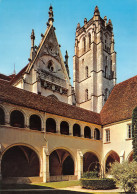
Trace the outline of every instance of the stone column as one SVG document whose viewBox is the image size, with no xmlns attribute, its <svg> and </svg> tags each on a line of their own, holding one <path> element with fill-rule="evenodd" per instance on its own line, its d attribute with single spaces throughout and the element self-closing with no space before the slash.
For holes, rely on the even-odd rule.
<svg viewBox="0 0 137 194">
<path fill-rule="evenodd" d="M 2 180 L 1 167 L 2 156 L 0 152 L 0 182 Z"/>
<path fill-rule="evenodd" d="M 86 126 L 81 125 L 81 137 L 85 138 L 84 137 L 84 127 Z"/>
<path fill-rule="evenodd" d="M 81 151 L 82 150 L 77 150 L 77 166 L 78 174 L 77 172 L 78 176 L 78 181 L 80 179 L 83 173 L 83 155 Z"/>
<path fill-rule="evenodd" d="M 43 146 L 43 182 L 49 182 L 49 177 L 50 179 L 49 172 L 49 154 L 47 146 Z"/>
<path fill-rule="evenodd" d="M 56 133 L 60 134 L 60 120 L 56 120 Z"/>
<path fill-rule="evenodd" d="M 69 135 L 72 136 L 73 136 L 73 124 L 71 123 L 69 123 Z"/>
</svg>

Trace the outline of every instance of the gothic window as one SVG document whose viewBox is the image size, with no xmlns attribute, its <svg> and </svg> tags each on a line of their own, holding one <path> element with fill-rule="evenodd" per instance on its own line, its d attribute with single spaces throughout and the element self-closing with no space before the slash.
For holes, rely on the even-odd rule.
<svg viewBox="0 0 137 194">
<path fill-rule="evenodd" d="M 89 49 L 91 46 L 91 34 L 89 32 L 88 36 L 89 42 Z"/>
<path fill-rule="evenodd" d="M 54 70 L 53 64 L 52 61 L 49 61 L 48 63 L 48 67 L 49 71 L 53 72 Z"/>
<path fill-rule="evenodd" d="M 107 78 L 107 74 L 108 68 L 109 67 L 105 66 L 104 77 Z"/>
<path fill-rule="evenodd" d="M 84 129 L 84 137 L 87 138 L 91 138 L 91 130 L 87 125 Z"/>
<path fill-rule="evenodd" d="M 84 36 L 83 41 L 83 49 L 85 53 L 86 50 L 86 40 Z"/>
<path fill-rule="evenodd" d="M 106 142 L 110 142 L 110 130 L 108 128 L 106 131 Z"/>
<path fill-rule="evenodd" d="M 5 116 L 4 112 L 2 108 L 0 108 L 0 125 L 4 125 L 5 123 Z"/>
<path fill-rule="evenodd" d="M 96 140 L 100 140 L 100 133 L 99 129 L 95 128 L 94 133 L 94 139 Z"/>
<path fill-rule="evenodd" d="M 50 118 L 49 117 L 46 121 L 46 131 L 49 132 L 56 133 L 56 123 L 54 119 Z"/>
<path fill-rule="evenodd" d="M 85 77 L 88 78 L 88 66 L 86 66 L 85 69 Z"/>
<path fill-rule="evenodd" d="M 24 117 L 23 113 L 17 110 L 15 110 L 11 112 L 10 119 L 10 125 L 14 127 L 24 128 Z"/>
<path fill-rule="evenodd" d="M 65 135 L 69 135 L 69 125 L 66 121 L 62 121 L 60 125 L 60 133 Z"/>
<path fill-rule="evenodd" d="M 77 136 L 80 137 L 81 136 L 80 127 L 78 124 L 74 124 L 73 127 L 73 136 Z"/>
<path fill-rule="evenodd" d="M 85 92 L 85 101 L 89 100 L 88 99 L 88 89 L 86 89 Z"/>
<path fill-rule="evenodd" d="M 104 100 L 106 103 L 108 96 L 108 89 L 106 87 L 104 96 Z"/>
<path fill-rule="evenodd" d="M 35 130 L 37 130 L 41 131 L 41 120 L 39 116 L 37 115 L 31 115 L 30 118 L 30 129 Z"/>
<path fill-rule="evenodd" d="M 128 138 L 132 138 L 132 125 L 130 125 L 132 124 L 128 125 Z"/>
</svg>

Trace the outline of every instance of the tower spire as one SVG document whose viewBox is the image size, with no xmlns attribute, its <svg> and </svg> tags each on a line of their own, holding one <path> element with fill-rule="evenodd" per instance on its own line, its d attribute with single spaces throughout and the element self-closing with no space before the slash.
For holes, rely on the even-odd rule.
<svg viewBox="0 0 137 194">
<path fill-rule="evenodd" d="M 31 36 L 30 35 L 31 39 L 31 47 L 30 58 L 32 61 L 35 55 L 35 51 L 34 44 L 35 38 L 34 29 L 32 29 Z"/>
<path fill-rule="evenodd" d="M 49 10 L 48 14 L 49 12 L 49 16 L 48 23 L 52 25 L 54 21 L 54 17 L 53 19 L 54 15 L 53 14 L 53 9 L 52 5 L 50 5 Z"/>
</svg>

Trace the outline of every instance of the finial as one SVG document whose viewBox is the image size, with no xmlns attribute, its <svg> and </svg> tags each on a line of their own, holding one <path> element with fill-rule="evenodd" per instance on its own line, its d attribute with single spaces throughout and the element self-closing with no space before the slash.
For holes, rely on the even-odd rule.
<svg viewBox="0 0 137 194">
<path fill-rule="evenodd" d="M 87 18 L 85 18 L 84 21 L 84 25 L 88 24 L 87 23 Z"/>
<path fill-rule="evenodd" d="M 96 6 L 94 11 L 94 15 L 100 15 L 100 13 L 98 7 L 99 6 Z"/>
<path fill-rule="evenodd" d="M 15 67 L 15 63 L 14 65 L 14 69 L 13 74 L 16 75 Z"/>
<path fill-rule="evenodd" d="M 68 55 L 67 49 L 66 52 L 65 59 L 68 59 L 69 56 Z"/>
<path fill-rule="evenodd" d="M 53 12 L 53 8 L 50 4 L 49 10 L 48 14 L 49 12 L 49 19 L 48 20 L 49 24 L 52 24 L 54 22 L 54 18 L 52 17 L 54 17 Z"/>
<path fill-rule="evenodd" d="M 104 16 L 105 26 L 107 25 L 107 16 Z"/>
<path fill-rule="evenodd" d="M 80 28 L 80 23 L 78 23 L 77 26 L 76 30 L 77 32 Z"/>
<path fill-rule="evenodd" d="M 112 26 L 112 23 L 110 19 L 109 18 L 108 24 Z"/>
</svg>

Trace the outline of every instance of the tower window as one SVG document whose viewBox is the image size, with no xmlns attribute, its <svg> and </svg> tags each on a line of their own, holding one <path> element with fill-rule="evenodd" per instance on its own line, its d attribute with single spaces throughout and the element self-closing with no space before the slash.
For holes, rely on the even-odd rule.
<svg viewBox="0 0 137 194">
<path fill-rule="evenodd" d="M 89 40 L 89 49 L 91 46 L 91 34 L 89 32 L 88 36 Z"/>
<path fill-rule="evenodd" d="M 88 66 L 86 66 L 85 69 L 85 77 L 88 78 Z"/>
<path fill-rule="evenodd" d="M 48 65 L 48 69 L 52 72 L 54 71 L 54 67 L 53 66 L 52 61 L 49 61 Z"/>
<path fill-rule="evenodd" d="M 106 142 L 110 142 L 110 130 L 108 128 L 106 131 Z"/>
<path fill-rule="evenodd" d="M 105 94 L 104 100 L 106 103 L 108 96 L 108 89 L 106 87 L 105 92 L 105 93 L 104 96 Z"/>
<path fill-rule="evenodd" d="M 83 49 L 85 53 L 86 50 L 86 40 L 84 36 L 83 41 Z"/>
<path fill-rule="evenodd" d="M 109 67 L 105 66 L 104 77 L 107 78 L 107 74 L 108 68 Z"/>
<path fill-rule="evenodd" d="M 85 92 L 85 99 L 87 102 L 88 98 L 88 89 L 86 89 Z"/>
</svg>

